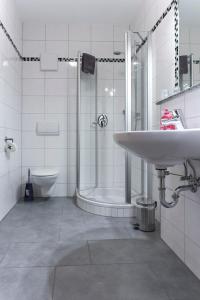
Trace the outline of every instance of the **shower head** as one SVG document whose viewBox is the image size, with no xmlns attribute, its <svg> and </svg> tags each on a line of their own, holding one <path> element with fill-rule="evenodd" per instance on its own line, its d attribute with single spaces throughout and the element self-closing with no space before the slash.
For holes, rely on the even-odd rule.
<svg viewBox="0 0 200 300">
<path fill-rule="evenodd" d="M 134 65 L 138 65 L 139 63 L 138 58 L 136 54 L 134 54 L 131 56 L 131 60 L 132 60 Z M 121 51 L 119 51 L 117 50 L 112 53 L 117 56 L 118 56 L 126 53 Z"/>
<path fill-rule="evenodd" d="M 119 51 L 117 50 L 112 53 L 117 56 L 124 54 L 125 54 L 125 52 Z"/>
</svg>

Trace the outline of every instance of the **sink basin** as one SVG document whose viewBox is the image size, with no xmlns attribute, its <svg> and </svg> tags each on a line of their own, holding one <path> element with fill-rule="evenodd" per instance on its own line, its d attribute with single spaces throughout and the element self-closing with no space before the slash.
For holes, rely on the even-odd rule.
<svg viewBox="0 0 200 300">
<path fill-rule="evenodd" d="M 118 133 L 114 134 L 114 139 L 116 143 L 129 152 L 151 163 L 156 165 L 156 167 L 161 169 L 173 166 L 178 164 L 182 164 L 186 159 L 200 159 L 200 128 L 196 129 L 191 129 L 168 131 L 157 130 L 153 131 L 138 131 Z"/>
</svg>

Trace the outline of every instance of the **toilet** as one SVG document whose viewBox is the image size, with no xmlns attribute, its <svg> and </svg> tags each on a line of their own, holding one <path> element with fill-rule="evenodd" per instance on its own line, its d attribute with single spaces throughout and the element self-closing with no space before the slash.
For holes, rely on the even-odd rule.
<svg viewBox="0 0 200 300">
<path fill-rule="evenodd" d="M 31 171 L 31 177 L 34 184 L 40 188 L 40 191 L 41 197 L 49 197 L 51 196 L 54 189 L 57 178 L 59 173 L 58 170 L 51 168 L 39 168 Z"/>
</svg>

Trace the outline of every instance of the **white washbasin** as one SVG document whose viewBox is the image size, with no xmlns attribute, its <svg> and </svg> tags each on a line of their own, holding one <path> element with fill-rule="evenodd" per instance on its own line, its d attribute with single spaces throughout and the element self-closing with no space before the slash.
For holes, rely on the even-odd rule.
<svg viewBox="0 0 200 300">
<path fill-rule="evenodd" d="M 123 148 L 150 163 L 155 164 L 157 168 L 164 168 L 172 166 L 183 163 L 187 159 L 200 159 L 200 128 L 196 129 L 192 129 L 164 131 L 160 130 L 150 131 L 138 131 L 118 133 L 114 133 L 114 138 L 115 142 Z"/>
</svg>

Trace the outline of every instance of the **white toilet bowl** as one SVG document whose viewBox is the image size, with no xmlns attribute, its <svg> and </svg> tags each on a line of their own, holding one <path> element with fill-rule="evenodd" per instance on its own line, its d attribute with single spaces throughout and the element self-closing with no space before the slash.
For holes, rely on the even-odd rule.
<svg viewBox="0 0 200 300">
<path fill-rule="evenodd" d="M 32 171 L 31 172 L 32 182 L 40 188 L 41 197 L 49 197 L 51 196 L 59 173 L 57 170 L 48 168 L 39 168 Z"/>
</svg>

